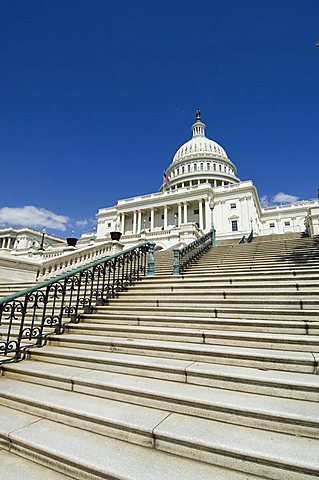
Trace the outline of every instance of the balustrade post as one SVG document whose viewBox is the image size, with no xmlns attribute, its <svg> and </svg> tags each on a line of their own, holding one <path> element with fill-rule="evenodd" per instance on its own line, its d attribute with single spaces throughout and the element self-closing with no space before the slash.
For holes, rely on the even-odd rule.
<svg viewBox="0 0 319 480">
<path fill-rule="evenodd" d="M 180 251 L 178 248 L 174 248 L 173 251 L 173 256 L 174 254 L 173 261 L 173 275 L 180 275 Z"/>
<path fill-rule="evenodd" d="M 155 276 L 155 260 L 154 256 L 155 244 L 154 242 L 149 242 L 149 249 L 148 254 L 149 252 L 148 259 L 147 272 L 147 276 Z"/>
</svg>

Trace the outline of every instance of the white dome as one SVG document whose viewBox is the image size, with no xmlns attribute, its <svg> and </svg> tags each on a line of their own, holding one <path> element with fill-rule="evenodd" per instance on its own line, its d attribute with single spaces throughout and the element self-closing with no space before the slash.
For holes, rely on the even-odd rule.
<svg viewBox="0 0 319 480">
<path fill-rule="evenodd" d="M 206 137 L 196 136 L 181 146 L 177 151 L 173 159 L 173 163 L 178 161 L 185 160 L 198 157 L 200 153 L 200 158 L 223 158 L 228 160 L 227 154 L 223 148 L 217 143 L 210 139 Z"/>
<path fill-rule="evenodd" d="M 224 149 L 216 142 L 206 137 L 205 130 L 206 126 L 201 120 L 201 113 L 199 108 L 196 113 L 196 120 L 192 127 L 192 138 L 181 146 L 174 155 L 173 160 L 166 171 L 164 177 L 164 182 L 160 189 L 171 188 L 181 188 L 202 183 L 209 183 L 213 186 L 223 186 L 231 184 L 238 183 L 239 179 L 236 177 L 237 171 L 236 167 L 228 157 Z"/>
<path fill-rule="evenodd" d="M 201 113 L 199 108 L 196 113 L 196 120 L 192 127 L 192 131 L 193 135 L 191 140 L 190 140 L 184 144 L 179 148 L 174 156 L 172 163 L 177 162 L 184 160 L 188 160 L 194 158 L 198 159 L 200 157 L 204 159 L 222 159 L 229 160 L 225 151 L 219 144 L 212 140 L 206 137 L 205 132 L 206 125 L 201 121 Z"/>
</svg>

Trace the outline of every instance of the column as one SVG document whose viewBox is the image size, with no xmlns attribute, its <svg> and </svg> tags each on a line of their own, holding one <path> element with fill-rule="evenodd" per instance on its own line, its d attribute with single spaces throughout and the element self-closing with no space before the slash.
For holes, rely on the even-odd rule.
<svg viewBox="0 0 319 480">
<path fill-rule="evenodd" d="M 178 226 L 181 226 L 182 222 L 183 224 L 182 219 L 182 206 L 180 202 L 178 205 Z"/>
<path fill-rule="evenodd" d="M 184 223 L 187 223 L 188 221 L 188 216 L 187 203 L 184 203 Z"/>
<path fill-rule="evenodd" d="M 7 240 L 7 244 L 6 248 L 9 249 L 10 247 L 10 237 L 8 237 Z"/>
<path fill-rule="evenodd" d="M 122 213 L 121 216 L 121 231 L 124 236 L 125 233 L 125 213 Z"/>
<path fill-rule="evenodd" d="M 136 229 L 137 231 L 137 211 L 134 211 L 133 218 L 133 234 L 136 234 L 137 233 Z"/>
<path fill-rule="evenodd" d="M 141 227 L 142 213 L 140 209 L 138 212 L 138 218 L 137 233 L 140 233 L 141 231 Z"/>
<path fill-rule="evenodd" d="M 250 219 L 252 215 L 250 209 L 250 203 L 251 197 L 247 196 L 246 198 L 245 196 L 246 201 L 247 221 L 247 227 L 246 227 L 249 232 L 250 230 Z M 278 223 L 276 226 L 276 233 L 278 233 Z"/>
<path fill-rule="evenodd" d="M 205 199 L 205 219 L 206 229 L 211 229 L 211 213 L 209 203 L 209 198 Z"/>
<path fill-rule="evenodd" d="M 164 230 L 166 230 L 168 225 L 167 221 L 168 219 L 168 209 L 166 205 L 164 208 Z"/>
<path fill-rule="evenodd" d="M 204 229 L 203 218 L 203 202 L 201 198 L 199 201 L 199 228 L 203 230 Z"/>
<path fill-rule="evenodd" d="M 151 220 L 150 227 L 150 231 L 154 231 L 154 208 L 152 208 L 151 211 Z"/>
</svg>

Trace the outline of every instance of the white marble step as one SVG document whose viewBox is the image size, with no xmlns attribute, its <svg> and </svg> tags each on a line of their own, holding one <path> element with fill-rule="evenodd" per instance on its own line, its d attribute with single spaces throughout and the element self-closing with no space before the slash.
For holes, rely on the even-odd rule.
<svg viewBox="0 0 319 480">
<path fill-rule="evenodd" d="M 81 323 L 89 324 L 94 323 L 107 325 L 111 324 L 116 326 L 121 325 L 131 325 L 163 327 L 197 328 L 227 331 L 233 331 L 281 333 L 317 334 L 319 330 L 319 321 L 293 320 L 286 319 L 284 320 L 259 320 L 255 319 L 247 320 L 243 319 L 225 318 L 220 319 L 205 317 L 166 316 L 162 318 L 155 316 L 145 314 L 141 315 L 110 314 L 106 313 L 96 313 L 81 316 Z"/>
<path fill-rule="evenodd" d="M 59 473 L 46 467 L 11 453 L 5 449 L 0 449 L 0 476 L 1 480 L 21 480 L 22 477 L 25 480 L 69 480 L 73 477 Z"/>
<path fill-rule="evenodd" d="M 225 294 L 225 298 L 222 294 L 219 298 L 213 298 L 208 294 L 202 293 L 201 297 L 193 296 L 191 290 L 186 298 L 177 296 L 173 293 L 169 296 L 160 295 L 154 298 L 144 297 L 134 297 L 134 292 L 131 290 L 131 297 L 127 299 L 123 295 L 115 301 L 109 302 L 109 308 L 114 308 L 134 305 L 138 308 L 144 305 L 154 307 L 159 307 L 176 306 L 177 310 L 181 304 L 188 306 L 193 305 L 197 308 L 204 306 L 214 307 L 237 306 L 244 308 L 264 306 L 276 307 L 278 309 L 285 309 L 285 308 L 311 310 L 319 309 L 319 303 L 318 296 L 314 295 L 310 297 L 301 295 L 293 297 L 282 297 L 270 295 L 263 297 L 258 297 L 258 295 L 251 294 L 247 298 L 237 297 Z"/>
<path fill-rule="evenodd" d="M 319 401 L 319 375 L 313 374 L 306 374 L 245 367 L 238 367 L 229 365 L 213 364 L 202 362 L 192 362 L 185 360 L 178 360 L 167 357 L 153 357 L 140 355 L 124 354 L 113 352 L 104 352 L 58 347 L 47 347 L 43 349 L 33 349 L 30 354 L 32 360 L 36 361 L 73 366 L 89 369 L 106 371 L 162 379 L 240 391 L 305 400 Z"/>
<path fill-rule="evenodd" d="M 10 452 L 31 460 L 79 480 L 98 480 L 102 479 L 123 480 L 206 480 L 210 479 L 227 480 L 245 480 L 267 478 L 238 472 L 191 460 L 162 452 L 157 449 L 152 449 L 93 433 L 4 407 L 0 407 L 0 437 L 6 449 L 10 448 Z"/>
<path fill-rule="evenodd" d="M 291 271 L 284 273 L 275 270 L 271 276 L 269 273 L 243 272 L 228 272 L 224 273 L 211 271 L 207 273 L 202 272 L 201 275 L 193 275 L 190 271 L 186 273 L 188 274 L 175 276 L 171 275 L 156 276 L 151 279 L 148 277 L 143 278 L 142 282 L 135 284 L 135 288 L 143 287 L 147 285 L 164 285 L 162 284 L 170 285 L 189 284 L 190 286 L 200 284 L 214 284 L 220 282 L 252 284 L 256 284 L 258 282 L 273 285 L 275 280 L 279 282 L 288 283 L 302 283 L 318 281 L 319 275 L 316 270 L 311 269 L 306 273 L 299 273 Z"/>
<path fill-rule="evenodd" d="M 230 346 L 194 344 L 189 343 L 147 340 L 130 339 L 113 337 L 108 338 L 104 337 L 91 335 L 87 337 L 80 335 L 53 335 L 48 338 L 49 346 L 60 346 L 70 348 L 109 352 L 115 352 L 158 357 L 169 355 L 170 358 L 182 360 L 197 361 L 212 363 L 225 364 L 237 366 L 259 368 L 264 368 L 305 373 L 313 373 L 318 367 L 319 355 L 308 352 L 300 352 Z"/>
<path fill-rule="evenodd" d="M 251 258 L 251 255 L 244 258 L 240 254 L 229 257 L 227 257 L 218 262 L 209 260 L 208 258 L 203 257 L 202 266 L 199 262 L 195 262 L 189 266 L 190 269 L 195 270 L 201 267 L 205 268 L 209 267 L 218 269 L 221 268 L 232 268 L 235 270 L 243 269 L 264 270 L 275 268 L 286 269 L 308 269 L 317 266 L 319 262 L 317 257 L 308 261 L 292 261 L 282 260 L 278 255 L 271 258 L 265 254 L 261 260 Z"/>
<path fill-rule="evenodd" d="M 193 325 L 193 328 L 172 328 L 172 327 L 109 325 L 80 322 L 79 324 L 69 324 L 67 328 L 68 332 L 76 334 L 110 336 L 129 338 L 177 341 L 206 344 L 221 345 L 229 345 L 265 348 L 287 350 L 315 352 L 319 352 L 319 335 L 307 335 L 305 330 L 304 335 L 296 334 L 280 334 L 249 332 L 224 332 L 220 331 L 200 329 Z"/>
<path fill-rule="evenodd" d="M 316 402 L 312 402 L 238 392 L 210 387 L 179 383 L 160 379 L 154 379 L 94 370 L 90 371 L 75 367 L 36 362 L 26 362 L 22 364 L 5 366 L 4 371 L 8 380 L 12 379 L 34 382 L 71 390 L 77 392 L 148 407 L 212 419 L 234 424 L 310 437 L 319 438 L 319 407 Z M 10 395 L 9 382 L 4 380 L 1 392 L 1 403 Z M 21 399 L 27 397 L 27 388 L 31 388 L 26 385 L 25 392 L 21 391 Z M 91 404 L 95 403 L 92 398 Z M 93 411 L 97 408 L 92 406 Z"/>
<path fill-rule="evenodd" d="M 17 411 L 17 420 L 15 426 L 22 421 L 22 428 L 16 428 L 8 435 L 12 452 L 22 446 L 26 450 L 31 445 L 37 452 L 49 449 L 48 461 L 60 456 L 72 463 L 70 453 L 78 448 L 81 454 L 75 459 L 78 467 L 83 454 L 82 443 L 90 444 L 89 453 L 93 455 L 95 467 L 107 467 L 111 461 L 107 447 L 113 444 L 123 447 L 122 454 L 130 451 L 138 432 L 145 440 L 150 452 L 157 453 L 166 452 L 179 457 L 171 457 L 182 463 L 181 455 L 196 460 L 198 467 L 202 465 L 199 461 L 262 476 L 284 479 L 286 474 L 292 479 L 299 479 L 301 473 L 306 477 L 319 473 L 317 458 L 319 444 L 317 440 L 307 439 L 279 433 L 258 431 L 254 428 L 239 427 L 220 422 L 164 412 L 158 412 L 118 402 L 112 402 L 101 399 L 91 399 L 88 403 L 86 396 L 33 385 L 28 385 L 25 392 L 24 403 L 32 402 L 31 408 L 38 410 L 36 416 Z M 0 431 L 5 437 L 11 415 L 17 410 L 9 410 L 2 406 L 0 410 L 0 418 L 6 414 L 6 428 L 0 427 Z M 142 467 L 144 455 L 148 455 L 148 448 L 133 448 L 138 456 L 135 461 Z M 73 448 L 66 448 L 66 442 L 56 438 L 57 431 L 64 433 L 69 441 L 77 441 Z M 18 382 L 10 381 L 8 386 L 9 394 L 14 395 L 14 386 L 17 393 L 16 399 L 18 403 L 19 397 Z M 64 417 L 61 422 L 72 425 L 65 426 L 54 423 L 50 419 L 57 415 L 58 410 Z M 121 435 L 127 440 L 124 444 L 117 439 L 113 442 L 114 438 L 105 438 L 105 433 L 111 435 Z M 99 462 L 93 453 L 93 448 L 104 452 Z M 50 418 L 43 419 L 41 412 Z M 40 438 L 42 442 L 42 448 L 38 447 Z M 215 470 L 209 473 L 223 474 Z M 73 419 L 78 428 L 72 426 Z M 179 475 L 179 471 L 170 474 Z M 101 427 L 106 425 L 106 431 Z M 24 407 L 20 404 L 19 409 Z"/>
<path fill-rule="evenodd" d="M 295 302 L 304 296 L 308 299 L 317 300 L 319 293 L 319 285 L 317 284 L 310 286 L 288 286 L 284 289 L 274 285 L 268 287 L 261 284 L 253 287 L 247 285 L 244 289 L 242 286 L 228 284 L 221 287 L 214 286 L 186 287 L 173 288 L 169 286 L 162 288 L 146 288 L 137 290 L 129 288 L 127 292 L 121 292 L 118 297 L 126 300 L 135 299 L 155 300 L 159 298 L 163 299 L 168 298 L 176 298 L 177 302 L 181 298 L 189 301 L 192 299 L 197 301 L 214 300 L 217 298 L 240 298 L 246 301 L 247 297 L 259 298 L 263 300 L 267 297 L 278 299 L 288 299 L 292 298 Z M 115 300 L 110 299 L 110 302 Z"/>
<path fill-rule="evenodd" d="M 199 304 L 188 306 L 179 306 L 178 309 L 173 305 L 164 306 L 159 308 L 155 306 L 139 306 L 133 309 L 127 305 L 119 306 L 115 305 L 103 307 L 99 307 L 99 311 L 104 311 L 109 314 L 143 315 L 145 313 L 158 316 L 173 316 L 177 314 L 191 317 L 195 316 L 208 315 L 214 318 L 227 318 L 231 317 L 235 318 L 256 319 L 270 319 L 285 320 L 283 319 L 294 320 L 303 319 L 307 321 L 319 321 L 319 309 L 313 309 L 309 308 L 305 309 L 297 308 L 284 308 L 276 309 L 277 305 L 247 306 L 241 305 L 218 305 L 209 307 Z"/>
</svg>

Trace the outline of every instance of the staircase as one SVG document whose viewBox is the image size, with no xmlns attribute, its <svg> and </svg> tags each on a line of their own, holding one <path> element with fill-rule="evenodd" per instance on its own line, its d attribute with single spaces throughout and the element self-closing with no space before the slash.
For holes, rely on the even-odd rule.
<svg viewBox="0 0 319 480">
<path fill-rule="evenodd" d="M 3 478 L 19 479 L 23 470 L 27 479 L 43 479 L 194 480 L 244 480 L 252 479 L 303 480 L 319 478 L 319 296 L 319 248 L 316 239 L 280 239 L 268 241 L 253 240 L 250 244 L 213 247 L 181 276 L 171 276 L 172 252 L 156 252 L 156 276 L 144 280 L 91 314 L 83 315 L 81 323 L 69 325 L 66 335 L 51 335 L 47 347 L 30 350 L 28 361 L 3 366 L 0 382 L 0 457 Z M 0 287 L 0 295 L 7 291 Z"/>
</svg>

